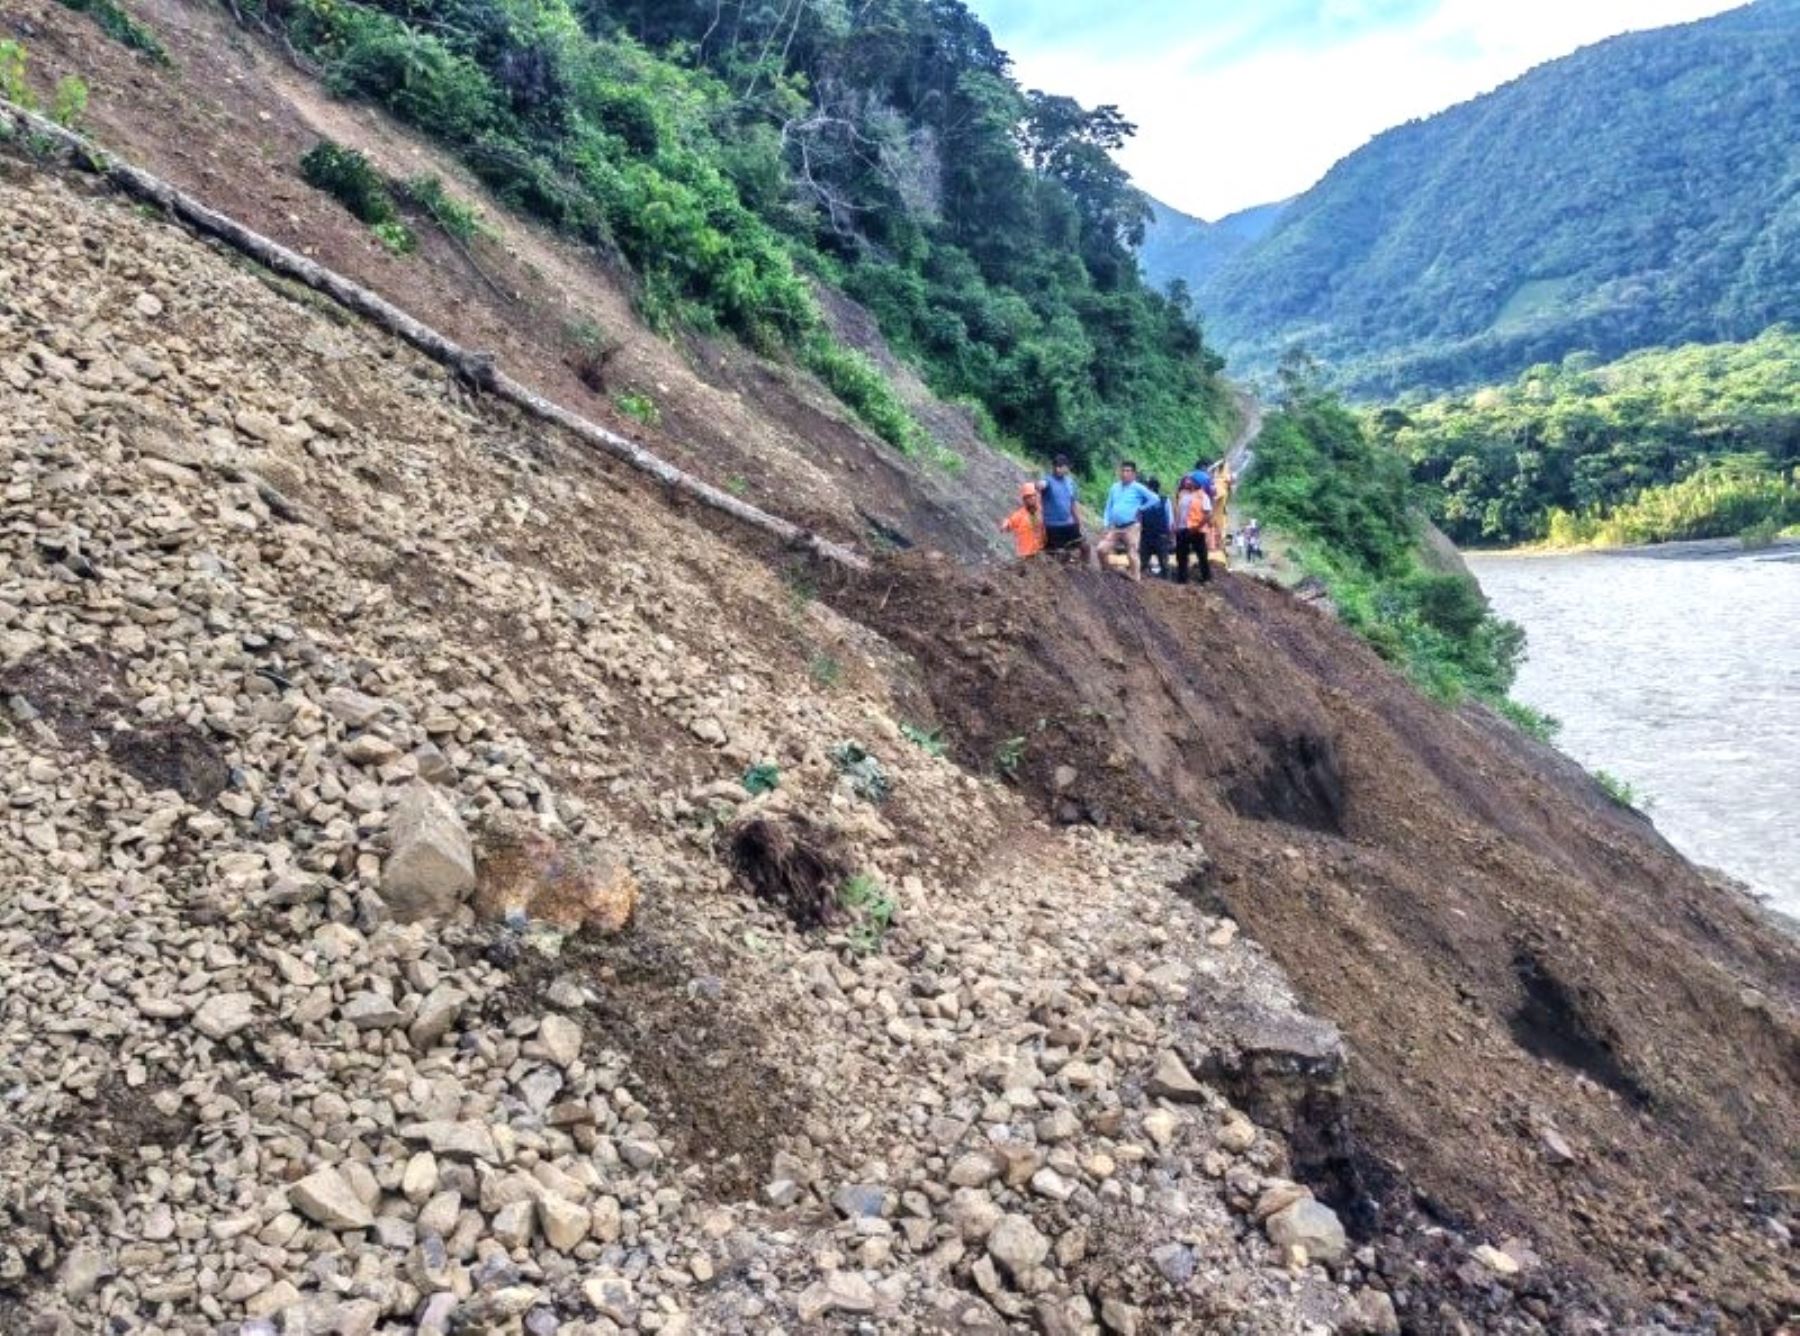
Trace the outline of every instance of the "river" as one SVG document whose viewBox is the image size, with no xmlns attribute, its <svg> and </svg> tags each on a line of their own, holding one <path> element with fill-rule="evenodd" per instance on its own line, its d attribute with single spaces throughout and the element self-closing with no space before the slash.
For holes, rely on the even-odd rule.
<svg viewBox="0 0 1800 1336">
<path fill-rule="evenodd" d="M 1679 548 L 1551 556 L 1468 555 L 1469 563 L 1498 612 L 1526 627 L 1529 650 L 1514 697 L 1563 721 L 1557 745 L 1588 768 L 1612 773 L 1649 798 L 1649 812 L 1660 832 L 1692 859 L 1737 876 L 1789 914 L 1800 916 L 1800 550 L 1789 548 L 1759 553 L 1693 551 Z"/>
</svg>

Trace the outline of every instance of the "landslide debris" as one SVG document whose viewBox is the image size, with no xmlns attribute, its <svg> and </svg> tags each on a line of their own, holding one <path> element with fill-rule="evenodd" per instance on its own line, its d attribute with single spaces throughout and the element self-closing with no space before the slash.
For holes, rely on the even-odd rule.
<svg viewBox="0 0 1800 1336">
<path fill-rule="evenodd" d="M 1456 713 L 1425 701 L 1337 622 L 1262 582 L 1234 579 L 1201 591 L 1126 582 L 1042 563 L 973 570 L 911 556 L 830 592 L 838 607 L 878 628 L 917 661 L 915 686 L 967 764 L 992 767 L 995 750 L 1016 738 L 1014 778 L 1046 813 L 1172 837 L 1197 832 L 1211 865 L 1185 888 L 1196 903 L 1239 924 L 1287 971 L 1310 1011 L 1341 1026 L 1352 1056 L 1340 1114 L 1317 1109 L 1293 1149 L 1316 1183 L 1370 1237 L 1398 1243 L 1390 1231 L 1417 1219 L 1530 1243 L 1575 1284 L 1648 1309 L 1673 1326 L 1772 1332 L 1800 1301 L 1792 1186 L 1800 1174 L 1800 942 L 1791 925 L 1686 863 L 1640 817 L 1613 804 L 1577 766 L 1475 706 Z M 1477 1288 L 1519 1290 L 1518 1277 L 1477 1266 L 1460 1274 Z M 1540 1319 L 1559 1308 L 1541 1293 L 1527 1299 Z M 1341 1116 L 1342 1134 L 1315 1138 Z"/>
<path fill-rule="evenodd" d="M 160 221 L 27 168 L 0 180 L 0 671 L 6 681 L 0 863 L 0 1328 L 25 1332 L 758 1332 L 868 1323 L 887 1330 L 1208 1331 L 1388 1330 L 1411 1298 L 1367 1253 L 1337 1258 L 1318 1210 L 1279 1248 L 1253 1208 L 1269 1194 L 1304 1201 L 1285 1143 L 1195 1078 L 1221 1043 L 1202 998 L 1280 1017 L 1295 1009 L 1280 973 L 1226 921 L 1170 894 L 1205 863 L 1201 847 L 1043 823 L 1012 789 L 906 740 L 912 702 L 889 648 L 627 473 L 465 391 L 402 347 L 295 299 Z M 720 857 L 731 830 L 803 819 L 899 906 L 874 949 L 829 922 L 802 930 Z M 878 792 L 838 765 L 850 745 L 882 766 Z M 807 666 L 827 646 L 844 671 L 826 682 Z M 134 736 L 181 763 L 144 764 Z M 780 780 L 752 797 L 749 769 Z"/>
</svg>

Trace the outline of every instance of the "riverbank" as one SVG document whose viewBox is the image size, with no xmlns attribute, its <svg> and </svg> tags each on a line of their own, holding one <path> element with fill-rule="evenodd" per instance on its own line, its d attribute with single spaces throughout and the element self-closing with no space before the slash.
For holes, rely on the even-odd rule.
<svg viewBox="0 0 1800 1336">
<path fill-rule="evenodd" d="M 1747 543 L 1740 537 L 1730 537 L 1688 540 L 1654 544 L 1614 546 L 1599 544 L 1576 546 L 1557 546 L 1538 544 L 1493 549 L 1461 548 L 1464 561 L 1522 558 L 1561 557 L 1584 555 L 1642 556 L 1662 560 L 1745 555 L 1800 554 L 1800 533 L 1784 534 L 1767 543 Z"/>
</svg>

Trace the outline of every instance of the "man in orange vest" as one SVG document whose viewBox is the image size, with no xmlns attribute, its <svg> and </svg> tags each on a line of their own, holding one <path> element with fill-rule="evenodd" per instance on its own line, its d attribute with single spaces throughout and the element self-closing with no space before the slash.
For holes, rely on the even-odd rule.
<svg viewBox="0 0 1800 1336">
<path fill-rule="evenodd" d="M 1046 535 L 1037 483 L 1022 485 L 1019 492 L 1021 505 L 1001 523 L 1000 529 L 1012 535 L 1017 556 L 1022 559 L 1035 556 L 1045 551 Z"/>
<path fill-rule="evenodd" d="M 1187 584 L 1190 560 L 1198 557 L 1198 577 L 1201 584 L 1210 582 L 1209 540 L 1212 530 L 1212 500 L 1191 474 L 1182 478 L 1175 503 L 1176 583 Z"/>
</svg>

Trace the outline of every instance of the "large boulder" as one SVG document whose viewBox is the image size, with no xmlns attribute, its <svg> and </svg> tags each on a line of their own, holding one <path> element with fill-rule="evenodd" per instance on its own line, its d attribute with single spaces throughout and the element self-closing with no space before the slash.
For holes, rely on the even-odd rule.
<svg viewBox="0 0 1800 1336">
<path fill-rule="evenodd" d="M 556 840 L 533 823 L 509 814 L 482 831 L 479 880 L 474 899 L 475 912 L 483 920 L 502 921 L 518 916 L 568 932 L 583 930 L 608 935 L 621 931 L 631 920 L 639 898 L 639 886 L 629 869 L 586 848 Z"/>
<path fill-rule="evenodd" d="M 405 790 L 390 820 L 390 852 L 382 872 L 381 897 L 398 920 L 408 922 L 451 914 L 475 887 L 476 877 L 471 840 L 451 801 L 440 791 L 425 783 L 414 783 Z"/>
<path fill-rule="evenodd" d="M 1266 1218 L 1265 1228 L 1271 1242 L 1282 1248 L 1298 1246 L 1304 1248 L 1309 1259 L 1333 1267 L 1342 1262 L 1349 1251 L 1346 1233 L 1335 1211 L 1307 1195 Z"/>
</svg>

